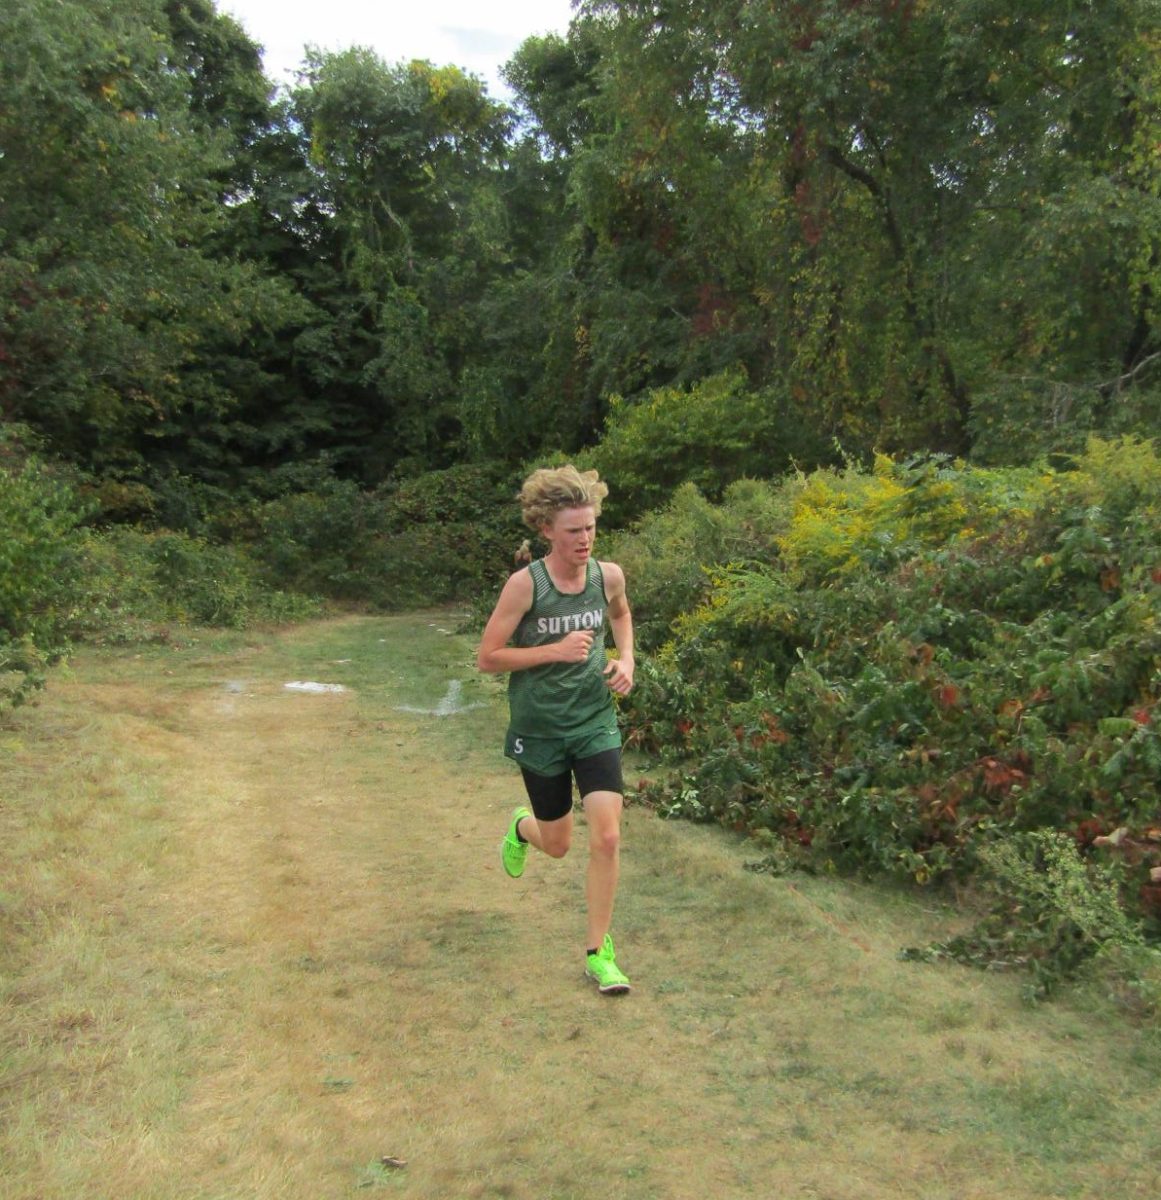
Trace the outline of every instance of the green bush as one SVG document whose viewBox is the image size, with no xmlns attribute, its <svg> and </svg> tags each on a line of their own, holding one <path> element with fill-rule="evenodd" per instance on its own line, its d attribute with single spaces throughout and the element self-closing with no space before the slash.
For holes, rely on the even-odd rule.
<svg viewBox="0 0 1161 1200">
<path fill-rule="evenodd" d="M 1161 772 L 1161 559 L 1161 463 L 1150 443 L 1093 443 L 1063 471 L 984 471 L 946 462 L 877 463 L 871 472 L 819 472 L 786 480 L 763 509 L 775 522 L 763 528 L 761 543 L 773 548 L 764 562 L 752 544 L 732 563 L 716 549 L 698 605 L 669 622 L 666 638 L 639 669 L 639 685 L 624 706 L 629 741 L 676 763 L 671 780 L 651 787 L 651 797 L 664 811 L 766 832 L 822 868 L 893 875 L 922 883 L 972 875 L 994 835 L 1063 831 L 1094 861 L 1102 857 L 1095 840 L 1120 828 L 1158 843 L 1155 857 L 1131 865 L 1120 899 L 1127 915 L 1147 931 L 1161 932 L 1146 868 L 1161 861 L 1161 813 L 1155 787 Z M 638 596 L 665 595 L 662 580 L 638 581 Z M 658 563 L 665 580 L 681 578 L 668 555 Z"/>
<path fill-rule="evenodd" d="M 997 838 L 981 851 L 980 892 L 988 911 L 968 933 L 921 949 L 906 949 L 902 957 L 916 959 L 946 958 L 990 969 L 1025 968 L 1030 974 L 1029 997 L 1047 997 L 1061 985 L 1091 971 L 1136 975 L 1144 981 L 1152 972 L 1141 929 L 1128 917 L 1122 902 L 1123 872 L 1116 863 L 1085 861 L 1072 837 L 1047 829 Z"/>
<path fill-rule="evenodd" d="M 320 594 L 336 599 L 361 600 L 369 598 L 366 564 L 375 529 L 376 514 L 373 502 L 353 482 L 334 479 L 323 482 L 316 490 L 287 494 L 254 507 L 249 518 L 253 528 L 247 551 L 260 566 L 267 581 L 273 586 L 310 594 Z"/>
<path fill-rule="evenodd" d="M 733 370 L 716 374 L 692 386 L 657 388 L 631 403 L 614 395 L 600 444 L 578 458 L 578 465 L 596 468 L 611 487 L 605 515 L 610 525 L 624 525 L 646 512 L 666 504 L 679 484 L 691 483 L 705 495 L 718 500 L 727 484 L 742 478 L 777 478 L 795 462 L 813 466 L 834 456 L 832 446 L 819 444 L 807 433 L 813 426 L 797 417 L 786 394 L 780 388 L 750 389 L 743 373 Z"/>
<path fill-rule="evenodd" d="M 390 483 L 370 493 L 349 482 L 331 481 L 313 491 L 290 494 L 257 506 L 251 513 L 248 549 L 271 584 L 386 609 L 468 600 L 496 588 L 525 534 L 514 500 L 518 482 L 505 468 L 492 464 L 467 464 Z"/>
<path fill-rule="evenodd" d="M 305 619 L 320 612 L 316 599 L 273 589 L 263 582 L 255 565 L 237 548 L 216 545 L 183 533 L 119 528 L 90 534 L 85 549 L 86 586 L 84 602 L 75 619 L 79 635 L 98 641 L 129 641 L 149 637 L 157 627 L 172 624 L 193 624 L 232 628 Z"/>
<path fill-rule="evenodd" d="M 514 563 L 512 557 L 530 532 L 522 524 L 515 498 L 522 479 L 498 464 L 466 464 L 403 481 L 381 492 L 382 532 L 376 542 L 373 559 L 380 584 L 379 603 L 388 607 L 437 604 L 452 601 L 490 605 Z"/>
<path fill-rule="evenodd" d="M 0 438 L 0 709 L 23 703 L 34 690 L 43 685 L 45 669 L 67 653 L 69 625 L 80 587 L 83 508 L 73 488 L 55 476 L 45 465 L 18 452 Z"/>
<path fill-rule="evenodd" d="M 639 519 L 630 529 L 615 531 L 604 540 L 599 553 L 618 562 L 625 569 L 634 610 L 635 633 L 640 647 L 649 651 L 662 646 L 681 617 L 698 609 L 711 592 L 715 572 L 747 564 L 756 567 L 770 563 L 778 557 L 777 538 L 786 525 L 789 502 L 784 486 L 757 480 L 739 480 L 727 486 L 720 503 L 712 503 L 691 483 L 680 484 L 667 504 Z"/>
<path fill-rule="evenodd" d="M 973 461 L 998 465 L 1026 463 L 1040 455 L 1083 453 L 1086 442 L 1096 431 L 1111 439 L 1145 429 L 1156 429 L 1161 423 L 1161 391 L 1154 361 L 1151 377 L 1116 391 L 1115 400 L 1103 393 L 1099 381 L 1070 383 L 1049 374 L 1042 378 L 1029 377 L 1009 378 L 994 375 L 973 396 L 969 421 Z"/>
</svg>

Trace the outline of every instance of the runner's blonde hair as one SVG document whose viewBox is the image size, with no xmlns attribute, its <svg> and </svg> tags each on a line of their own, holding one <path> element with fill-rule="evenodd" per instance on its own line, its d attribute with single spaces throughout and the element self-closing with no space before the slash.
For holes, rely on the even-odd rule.
<svg viewBox="0 0 1161 1200">
<path fill-rule="evenodd" d="M 557 512 L 567 508 L 592 507 L 596 516 L 600 516 L 602 499 L 608 494 L 608 486 L 600 481 L 597 470 L 580 472 L 572 464 L 557 468 L 545 468 L 534 471 L 525 481 L 518 496 L 524 523 L 532 529 L 539 531 L 543 526 L 551 524 Z"/>
</svg>

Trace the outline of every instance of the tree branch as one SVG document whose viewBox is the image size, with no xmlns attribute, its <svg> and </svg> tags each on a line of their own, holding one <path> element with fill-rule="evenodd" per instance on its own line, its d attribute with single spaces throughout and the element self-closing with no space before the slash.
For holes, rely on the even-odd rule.
<svg viewBox="0 0 1161 1200">
<path fill-rule="evenodd" d="M 1117 393 L 1124 387 L 1133 383 L 1138 375 L 1147 367 L 1155 361 L 1161 360 L 1161 350 L 1145 357 L 1131 370 L 1110 381 L 1095 385 L 1098 392 L 1104 397 Z"/>
</svg>

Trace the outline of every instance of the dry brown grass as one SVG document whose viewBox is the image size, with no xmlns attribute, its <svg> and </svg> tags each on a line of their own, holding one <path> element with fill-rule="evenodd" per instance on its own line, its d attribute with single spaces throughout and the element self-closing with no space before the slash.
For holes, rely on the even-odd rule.
<svg viewBox="0 0 1161 1200">
<path fill-rule="evenodd" d="M 486 682 L 470 682 L 468 697 L 493 696 L 491 706 L 442 720 L 395 710 L 471 676 L 469 644 L 416 617 L 318 624 L 270 638 L 134 653 L 86 653 L 38 704 L 0 727 L 0 921 L 0 1193 L 5 1199 L 310 1200 L 382 1191 L 402 1196 L 525 1200 L 922 1197 L 929 1200 L 1153 1195 L 1159 1158 L 1155 1039 L 1076 1007 L 1024 1008 L 1016 980 L 897 962 L 896 950 L 935 934 L 942 919 L 913 901 L 830 880 L 776 880 L 743 871 L 748 849 L 719 833 L 627 812 L 618 942 L 636 990 L 619 1001 L 597 997 L 580 978 L 582 852 L 562 863 L 535 860 L 520 882 L 504 877 L 495 851 L 517 788 L 497 749 L 504 716 Z M 345 679 L 356 689 L 342 696 L 295 696 L 282 683 L 301 678 Z"/>
</svg>

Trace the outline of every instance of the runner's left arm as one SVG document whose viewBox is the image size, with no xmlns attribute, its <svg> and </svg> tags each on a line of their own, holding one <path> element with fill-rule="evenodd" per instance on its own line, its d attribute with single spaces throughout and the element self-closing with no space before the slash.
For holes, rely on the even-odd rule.
<svg viewBox="0 0 1161 1200">
<path fill-rule="evenodd" d="M 601 563 L 608 603 L 607 611 L 615 645 L 619 656 L 610 660 L 605 670 L 606 683 L 610 690 L 621 695 L 627 695 L 633 686 L 635 666 L 632 616 L 628 600 L 624 573 L 617 564 L 610 562 Z"/>
</svg>

